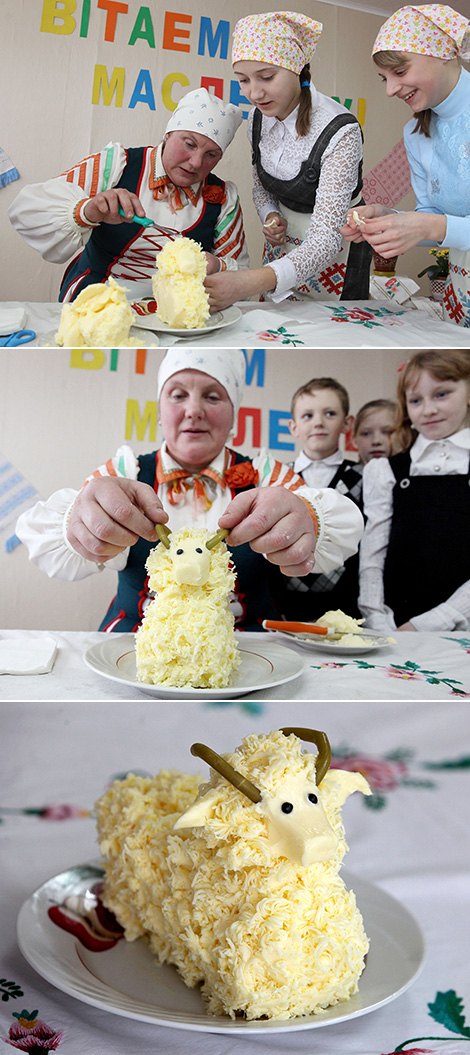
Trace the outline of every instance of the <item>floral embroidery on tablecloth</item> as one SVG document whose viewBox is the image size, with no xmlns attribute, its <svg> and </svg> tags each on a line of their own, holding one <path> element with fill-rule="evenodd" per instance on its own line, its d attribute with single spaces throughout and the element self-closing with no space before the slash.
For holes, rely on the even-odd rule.
<svg viewBox="0 0 470 1055">
<path fill-rule="evenodd" d="M 451 642 L 459 644 L 466 652 L 470 654 L 470 638 L 457 638 L 453 637 L 451 638 L 447 637 L 443 639 Z"/>
<path fill-rule="evenodd" d="M 458 1035 L 462 1040 L 470 1041 L 470 1029 L 465 1023 L 465 1018 L 463 1012 L 463 1000 L 457 995 L 454 989 L 444 992 L 437 992 L 433 1003 L 428 1003 L 429 1015 L 437 1023 L 443 1026 L 449 1031 Z M 464 1050 L 459 1047 L 447 1048 L 447 1043 L 453 1039 L 447 1036 L 441 1037 L 427 1035 L 422 1037 L 415 1037 L 403 1042 L 393 1049 L 393 1052 L 383 1053 L 381 1055 L 395 1055 L 400 1052 L 405 1052 L 410 1055 L 436 1055 L 436 1052 L 449 1052 L 449 1055 L 459 1055 Z M 414 1044 L 428 1040 L 440 1042 L 438 1048 L 408 1047 L 409 1044 Z M 446 1041 L 446 1047 L 441 1047 L 442 1041 Z"/>
<path fill-rule="evenodd" d="M 403 321 L 397 317 L 406 313 L 399 312 L 386 308 L 376 308 L 378 309 L 357 307 L 349 308 L 338 306 L 333 309 L 331 317 L 331 321 L 338 322 L 351 322 L 355 324 L 360 324 L 368 328 L 384 326 L 403 325 Z"/>
<path fill-rule="evenodd" d="M 31 1055 L 44 1055 L 57 1049 L 64 1036 L 64 1031 L 54 1029 L 38 1018 L 38 1011 L 29 1012 L 24 1009 L 20 1013 L 14 1012 L 13 1017 L 18 1021 L 10 1027 L 8 1036 L 0 1038 L 8 1044 Z"/>
<path fill-rule="evenodd" d="M 420 667 L 420 665 L 410 660 L 402 664 L 390 664 L 386 666 L 370 663 L 364 660 L 353 660 L 341 662 L 327 662 L 319 664 L 311 664 L 312 669 L 320 669 L 352 667 L 363 670 L 369 669 L 381 672 L 387 677 L 407 680 L 424 682 L 435 685 L 446 685 L 450 691 L 450 695 L 457 696 L 464 698 L 470 697 L 470 693 L 462 687 L 463 682 L 447 677 L 440 677 L 441 672 L 428 670 Z"/>
<path fill-rule="evenodd" d="M 63 803 L 57 804 L 50 804 L 40 807 L 0 807 L 0 824 L 3 823 L 4 816 L 14 815 L 19 816 L 37 816 L 40 820 L 57 821 L 61 821 L 89 817 L 92 811 L 77 806 Z"/>
<path fill-rule="evenodd" d="M 288 333 L 284 326 L 280 326 L 277 330 L 270 330 L 262 331 L 256 334 L 257 339 L 264 341 L 271 341 L 285 345 L 304 345 L 305 342 L 303 341 L 294 334 Z"/>
<path fill-rule="evenodd" d="M 23 991 L 16 982 L 8 980 L 4 978 L 0 978 L 0 993 L 2 1002 L 6 1002 L 10 999 L 15 999 L 24 995 Z"/>
</svg>

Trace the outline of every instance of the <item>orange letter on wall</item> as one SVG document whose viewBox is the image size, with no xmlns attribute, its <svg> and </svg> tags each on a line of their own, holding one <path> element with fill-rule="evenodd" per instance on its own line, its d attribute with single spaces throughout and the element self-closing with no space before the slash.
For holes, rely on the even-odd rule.
<svg viewBox="0 0 470 1055">
<path fill-rule="evenodd" d="M 167 50 L 174 50 L 190 52 L 190 45 L 176 42 L 174 37 L 190 38 L 190 31 L 177 27 L 177 22 L 192 24 L 192 16 L 181 13 L 166 12 L 165 15 L 162 47 Z"/>
<path fill-rule="evenodd" d="M 119 2 L 119 0 L 98 0 L 97 7 L 107 11 L 104 39 L 107 41 L 114 42 L 115 36 L 117 16 L 118 13 L 127 13 L 128 9 L 128 4 Z"/>
<path fill-rule="evenodd" d="M 40 31 L 45 32 L 67 35 L 73 33 L 77 23 L 73 17 L 73 13 L 76 9 L 76 0 L 44 0 L 41 20 Z M 57 18 L 60 23 L 55 23 Z"/>
</svg>

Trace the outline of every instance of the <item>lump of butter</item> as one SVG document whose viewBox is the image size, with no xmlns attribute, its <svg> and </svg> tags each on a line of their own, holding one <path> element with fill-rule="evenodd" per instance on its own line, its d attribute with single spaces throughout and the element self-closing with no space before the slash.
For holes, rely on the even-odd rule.
<svg viewBox="0 0 470 1055">
<path fill-rule="evenodd" d="M 59 329 L 55 337 L 57 345 L 61 347 L 116 347 L 140 343 L 136 340 L 129 338 L 130 329 L 136 319 L 126 296 L 126 288 L 118 285 L 111 276 L 108 283 L 97 283 L 88 285 L 73 301 L 63 305 Z"/>
<path fill-rule="evenodd" d="M 347 615 L 340 610 L 326 612 L 321 618 L 316 620 L 316 623 L 321 626 L 325 626 L 333 629 L 339 633 L 351 633 L 355 631 L 359 633 L 363 633 L 361 624 L 364 622 L 364 619 L 357 620 Z"/>
<path fill-rule="evenodd" d="M 209 299 L 204 287 L 207 266 L 205 253 L 197 242 L 189 238 L 179 237 L 167 243 L 162 251 L 157 254 L 156 261 L 158 270 L 153 277 L 152 286 L 157 305 L 158 318 L 174 329 L 202 329 L 209 318 Z"/>
</svg>

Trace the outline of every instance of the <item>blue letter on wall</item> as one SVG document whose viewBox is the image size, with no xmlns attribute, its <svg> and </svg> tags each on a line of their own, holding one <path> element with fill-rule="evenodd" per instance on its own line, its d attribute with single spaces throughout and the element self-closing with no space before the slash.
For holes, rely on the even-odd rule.
<svg viewBox="0 0 470 1055">
<path fill-rule="evenodd" d="M 207 40 L 207 47 L 210 57 L 215 57 L 218 48 L 220 43 L 220 59 L 227 59 L 230 25 L 229 21 L 219 21 L 215 35 L 212 33 L 212 22 L 209 17 L 201 16 L 198 50 L 198 54 L 203 56 L 205 48 L 205 43 Z"/>
</svg>

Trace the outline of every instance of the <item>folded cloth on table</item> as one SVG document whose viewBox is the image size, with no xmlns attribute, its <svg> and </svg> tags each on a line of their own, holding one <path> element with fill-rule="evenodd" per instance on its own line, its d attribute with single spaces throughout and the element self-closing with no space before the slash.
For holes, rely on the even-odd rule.
<svg viewBox="0 0 470 1055">
<path fill-rule="evenodd" d="M 19 641 L 5 639 L 0 641 L 0 674 L 31 675 L 49 673 L 53 667 L 57 652 L 57 642 L 50 634 L 39 638 L 23 639 Z"/>
<path fill-rule="evenodd" d="M 23 329 L 26 317 L 26 312 L 24 307 L 18 306 L 2 306 L 0 309 L 0 335 L 9 335 Z"/>
</svg>

